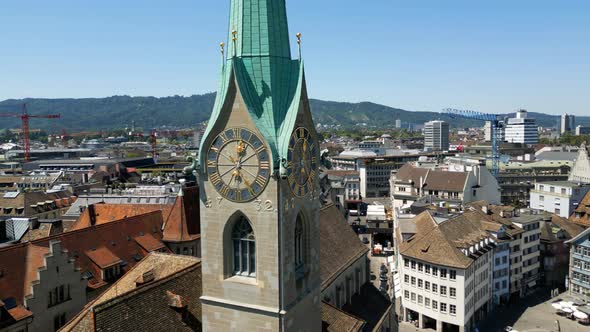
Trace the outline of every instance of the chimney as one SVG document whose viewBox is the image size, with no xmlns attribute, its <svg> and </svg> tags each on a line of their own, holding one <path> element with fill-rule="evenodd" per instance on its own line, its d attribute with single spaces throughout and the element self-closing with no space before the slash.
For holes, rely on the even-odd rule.
<svg viewBox="0 0 590 332">
<path fill-rule="evenodd" d="M 95 208 L 94 204 L 89 205 L 88 208 L 87 207 L 89 215 L 90 223 L 91 226 L 95 226 L 96 224 L 96 215 Z"/>
</svg>

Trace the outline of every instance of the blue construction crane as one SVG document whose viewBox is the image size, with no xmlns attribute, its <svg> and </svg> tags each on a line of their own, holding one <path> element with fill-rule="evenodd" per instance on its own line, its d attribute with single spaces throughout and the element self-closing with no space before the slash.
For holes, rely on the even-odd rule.
<svg viewBox="0 0 590 332">
<path fill-rule="evenodd" d="M 462 110 L 447 108 L 442 111 L 447 114 L 452 118 L 456 118 L 458 117 L 485 121 L 489 121 L 491 124 L 492 157 L 492 175 L 497 178 L 499 174 L 500 157 L 500 153 L 499 146 L 501 137 L 500 124 L 500 120 L 498 119 L 498 115 L 492 114 L 483 113 L 475 111 L 467 110 Z"/>
</svg>

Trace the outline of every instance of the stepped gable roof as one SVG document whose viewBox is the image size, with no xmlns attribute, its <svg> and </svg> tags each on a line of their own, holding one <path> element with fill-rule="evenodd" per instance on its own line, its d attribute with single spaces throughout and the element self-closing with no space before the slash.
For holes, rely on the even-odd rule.
<svg viewBox="0 0 590 332">
<path fill-rule="evenodd" d="M 165 248 L 162 242 L 162 220 L 161 211 L 155 211 L 148 214 L 129 218 L 116 222 L 64 233 L 28 242 L 0 248 L 0 270 L 3 275 L 0 279 L 0 294 L 3 298 L 13 297 L 22 305 L 25 296 L 30 294 L 30 285 L 38 279 L 37 271 L 45 265 L 44 257 L 49 253 L 50 242 L 59 240 L 62 250 L 67 250 L 69 257 L 74 259 L 75 266 L 88 276 L 88 288 L 98 288 L 107 284 L 102 278 L 101 268 L 112 266 L 113 262 L 127 263 L 121 267 L 123 272 L 127 271 L 149 252 L 133 238 L 136 237 L 150 236 L 161 244 L 157 247 Z"/>
<path fill-rule="evenodd" d="M 344 271 L 354 262 L 360 258 L 366 255 L 369 250 L 360 240 L 358 236 L 348 224 L 346 220 L 342 214 L 334 204 L 328 204 L 320 209 L 320 277 L 322 284 L 322 289 L 327 287 Z"/>
<path fill-rule="evenodd" d="M 44 258 L 49 252 L 49 248 L 28 243 L 26 244 L 21 244 L 0 248 L 0 273 L 2 273 L 2 277 L 0 277 L 0 298 L 14 297 L 19 305 L 23 305 L 24 297 L 31 294 L 31 287 L 32 283 L 38 280 L 37 271 L 45 266 L 45 262 Z"/>
<path fill-rule="evenodd" d="M 94 204 L 95 223 L 98 225 L 121 220 L 126 218 L 140 215 L 155 211 L 162 211 L 162 215 L 169 215 L 172 206 L 161 204 L 112 204 L 98 203 L 100 204 Z M 91 209 L 86 208 L 71 228 L 70 230 L 80 230 L 91 226 L 90 215 Z"/>
<path fill-rule="evenodd" d="M 180 242 L 191 241 L 200 238 L 200 223 L 199 198 L 198 194 L 199 188 L 195 186 L 196 187 L 188 187 L 180 190 L 175 202 L 168 215 L 165 215 L 164 236 L 164 241 L 169 242 Z"/>
<path fill-rule="evenodd" d="M 114 324 L 137 324 L 136 327 L 143 327 L 145 322 L 139 322 L 147 315 L 154 316 L 153 312 L 157 310 L 158 312 L 178 309 L 178 305 L 187 305 L 190 312 L 199 320 L 201 316 L 201 307 L 199 298 L 201 294 L 200 284 L 201 266 L 200 259 L 193 257 L 156 252 L 152 252 L 139 262 L 105 291 L 91 302 L 62 328 L 61 332 L 78 331 L 93 331 L 98 330 L 97 326 L 102 325 L 102 320 L 115 318 L 107 314 L 101 315 L 101 311 L 106 313 L 110 310 L 119 310 L 118 305 L 127 303 L 132 297 L 137 299 L 145 297 L 148 301 L 145 306 L 127 307 L 127 316 Z M 186 289 L 186 282 L 182 278 L 194 281 L 196 286 L 192 287 L 187 291 L 178 287 Z M 138 283 L 146 274 L 150 275 L 149 281 Z M 179 331 L 192 330 L 187 326 L 183 326 Z M 162 319 L 163 315 L 155 318 Z M 170 303 L 171 298 L 176 301 Z M 155 296 L 149 296 L 150 292 Z M 183 303 L 177 303 L 180 299 Z M 169 326 L 175 330 L 173 326 Z"/>
<path fill-rule="evenodd" d="M 416 224 L 416 234 L 406 241 L 400 244 L 400 252 L 403 256 L 407 256 L 420 260 L 446 266 L 464 269 L 470 265 L 473 260 L 465 255 L 460 249 L 468 248 L 472 244 L 476 243 L 488 236 L 477 221 L 480 219 L 476 213 L 468 212 L 451 218 L 438 224 L 434 219 L 429 211 L 425 211 L 416 217 L 414 220 Z"/>
<path fill-rule="evenodd" d="M 304 100 L 304 108 L 309 112 L 305 83 L 303 61 L 291 59 L 291 55 L 285 1 L 281 0 L 231 0 L 227 61 L 221 69 L 220 82 L 216 100 L 208 126 L 203 137 L 207 138 L 217 123 L 223 110 L 227 109 L 226 101 L 231 97 L 231 91 L 239 91 L 251 117 L 270 147 L 273 157 L 286 156 L 289 138 L 294 127 L 301 101 Z M 205 138 L 201 143 L 201 151 L 206 151 L 205 144 L 211 143 Z M 206 154 L 202 154 L 200 162 L 204 166 Z"/>
<path fill-rule="evenodd" d="M 357 332 L 362 331 L 365 324 L 364 321 L 345 312 L 337 308 L 326 302 L 322 302 L 321 310 L 322 316 L 322 321 L 323 325 L 322 330 L 324 332 Z"/>
</svg>

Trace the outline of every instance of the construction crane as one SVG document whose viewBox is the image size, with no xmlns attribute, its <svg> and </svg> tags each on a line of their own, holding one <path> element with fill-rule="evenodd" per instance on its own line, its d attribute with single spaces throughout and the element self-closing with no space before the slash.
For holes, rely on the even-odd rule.
<svg viewBox="0 0 590 332">
<path fill-rule="evenodd" d="M 30 161 L 30 150 L 29 127 L 29 120 L 32 118 L 57 119 L 60 118 L 60 114 L 38 115 L 32 115 L 28 114 L 26 104 L 23 104 L 22 109 L 22 113 L 0 113 L 0 117 L 7 117 L 20 118 L 22 123 L 22 133 L 24 152 L 24 156 L 25 162 Z"/>
<path fill-rule="evenodd" d="M 158 134 L 156 130 L 157 129 L 153 129 L 150 136 L 152 152 L 152 156 L 156 161 L 157 155 L 157 138 Z"/>
<path fill-rule="evenodd" d="M 459 117 L 468 119 L 472 119 L 485 121 L 489 121 L 491 124 L 491 132 L 492 154 L 492 175 L 497 178 L 499 174 L 500 158 L 500 151 L 499 146 L 501 137 L 500 124 L 500 120 L 498 119 L 498 115 L 492 114 L 483 113 L 475 111 L 469 110 L 461 110 L 448 108 L 443 110 L 444 113 L 448 114 L 451 118 L 455 118 Z"/>
</svg>

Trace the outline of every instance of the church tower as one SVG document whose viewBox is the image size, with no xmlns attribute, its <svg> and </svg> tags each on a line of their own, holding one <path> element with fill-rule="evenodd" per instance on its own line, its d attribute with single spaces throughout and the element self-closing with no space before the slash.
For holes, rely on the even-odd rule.
<svg viewBox="0 0 590 332">
<path fill-rule="evenodd" d="M 319 189 L 318 178 L 319 144 L 312 120 L 306 88 L 303 61 L 291 57 L 285 0 L 231 0 L 229 35 L 228 42 L 221 45 L 224 56 L 217 99 L 200 147 L 199 180 L 201 190 L 202 302 L 203 327 L 205 331 L 321 331 L 321 317 L 319 247 Z"/>
</svg>

